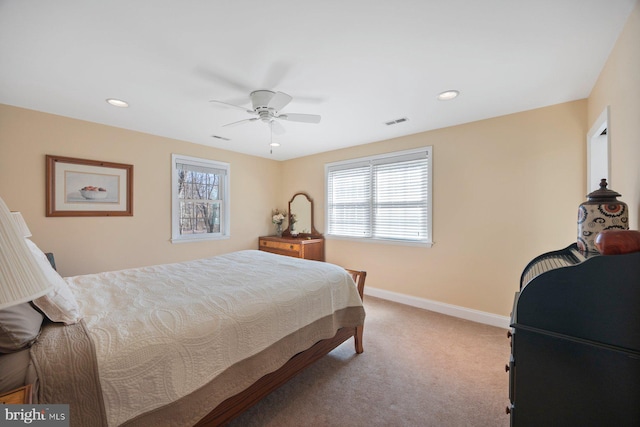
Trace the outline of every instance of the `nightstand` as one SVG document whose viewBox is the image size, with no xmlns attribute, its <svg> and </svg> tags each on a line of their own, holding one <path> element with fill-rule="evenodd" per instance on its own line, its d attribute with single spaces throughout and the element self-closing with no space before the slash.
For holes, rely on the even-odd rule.
<svg viewBox="0 0 640 427">
<path fill-rule="evenodd" d="M 29 384 L 24 386 L 0 395 L 0 404 L 28 404 L 32 403 L 32 388 L 31 384 Z"/>
</svg>

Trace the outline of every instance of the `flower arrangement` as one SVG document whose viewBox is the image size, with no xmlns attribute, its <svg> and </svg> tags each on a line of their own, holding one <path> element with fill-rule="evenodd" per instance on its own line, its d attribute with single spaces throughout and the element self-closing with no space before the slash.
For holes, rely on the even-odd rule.
<svg viewBox="0 0 640 427">
<path fill-rule="evenodd" d="M 287 212 L 285 210 L 281 211 L 279 209 L 275 209 L 272 213 L 272 221 L 276 226 L 276 235 L 279 237 L 283 236 L 282 235 L 282 224 L 284 220 L 286 217 Z"/>
<path fill-rule="evenodd" d="M 280 211 L 279 209 L 275 209 L 272 213 L 272 222 L 277 225 L 281 225 L 286 217 L 287 212 L 285 211 Z"/>
</svg>

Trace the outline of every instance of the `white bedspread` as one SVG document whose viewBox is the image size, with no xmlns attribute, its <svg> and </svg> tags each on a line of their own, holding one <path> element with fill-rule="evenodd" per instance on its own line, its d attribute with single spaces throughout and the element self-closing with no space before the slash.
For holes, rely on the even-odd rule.
<svg viewBox="0 0 640 427">
<path fill-rule="evenodd" d="M 340 267 L 330 264 L 303 260 L 252 250 L 247 250 L 201 260 L 65 278 L 78 301 L 90 335 L 95 344 L 100 378 L 109 425 L 118 425 L 138 415 L 167 404 L 196 390 L 235 363 L 259 352 L 298 329 L 343 308 L 362 305 L 351 277 Z M 316 340 L 333 337 L 334 331 Z"/>
</svg>

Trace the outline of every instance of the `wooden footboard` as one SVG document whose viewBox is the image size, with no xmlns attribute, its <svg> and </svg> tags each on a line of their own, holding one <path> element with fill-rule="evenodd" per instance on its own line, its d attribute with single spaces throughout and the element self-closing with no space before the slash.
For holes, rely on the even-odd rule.
<svg viewBox="0 0 640 427">
<path fill-rule="evenodd" d="M 247 389 L 223 402 L 196 424 L 197 427 L 212 426 L 220 426 L 229 421 L 256 403 L 261 399 L 288 381 L 307 367 L 327 354 L 353 336 L 355 338 L 361 327 L 339 329 L 334 337 L 320 341 L 307 350 L 297 354 L 278 370 L 264 376 Z M 361 335 L 358 341 L 362 343 Z"/>
<path fill-rule="evenodd" d="M 319 341 L 309 349 L 295 355 L 279 369 L 262 377 L 248 388 L 223 402 L 197 423 L 195 427 L 214 426 L 221 426 L 252 406 L 264 397 L 288 381 L 303 370 L 333 350 L 348 339 L 354 336 L 355 351 L 359 354 L 363 352 L 363 324 L 359 326 L 339 329 L 334 337 Z M 358 288 L 359 293 L 362 300 L 366 271 L 347 270 L 352 276 Z"/>
</svg>

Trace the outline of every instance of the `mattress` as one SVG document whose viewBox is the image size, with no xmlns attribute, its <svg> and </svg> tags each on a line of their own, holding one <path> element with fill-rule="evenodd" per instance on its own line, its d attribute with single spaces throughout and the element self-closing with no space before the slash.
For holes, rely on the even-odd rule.
<svg viewBox="0 0 640 427">
<path fill-rule="evenodd" d="M 77 299 L 84 319 L 76 325 L 68 326 L 53 324 L 45 327 L 32 352 L 40 382 L 40 403 L 70 403 L 72 425 L 124 425 L 192 425 L 225 399 L 239 392 L 264 375 L 277 369 L 294 355 L 310 347 L 319 340 L 332 337 L 340 327 L 353 327 L 364 323 L 364 310 L 353 280 L 343 268 L 331 264 L 281 256 L 259 251 L 247 250 L 200 260 L 65 278 Z"/>
</svg>

